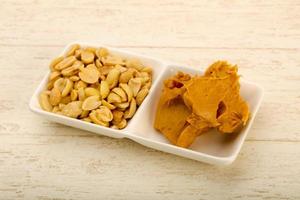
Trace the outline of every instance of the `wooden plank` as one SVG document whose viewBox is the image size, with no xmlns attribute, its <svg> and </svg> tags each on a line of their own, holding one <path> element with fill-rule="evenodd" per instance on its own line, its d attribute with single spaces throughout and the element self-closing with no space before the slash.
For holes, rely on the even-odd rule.
<svg viewBox="0 0 300 200">
<path fill-rule="evenodd" d="M 119 140 L 106 137 L 83 137 L 53 136 L 44 137 L 23 135 L 23 136 L 1 136 L 2 144 L 0 150 L 0 176 L 1 180 L 0 184 L 1 198 L 8 199 L 89 199 L 99 198 L 105 199 L 212 199 L 300 199 L 299 189 L 300 163 L 299 159 L 300 151 L 298 142 L 246 142 L 238 159 L 233 165 L 226 167 L 216 167 L 164 153 L 149 149 L 128 140 Z"/>
<path fill-rule="evenodd" d="M 183 3 L 182 1 L 162 1 L 158 0 L 146 1 L 130 0 L 125 2 L 121 0 L 85 1 L 41 1 L 27 0 L 25 1 L 3 1 L 0 10 L 0 22 L 1 26 L 0 37 L 0 43 L 7 45 L 38 45 L 42 44 L 57 45 L 76 40 L 87 40 L 116 45 L 145 46 L 195 47 L 240 48 L 299 48 L 300 30 L 299 26 L 300 8 L 299 1 L 291 0 L 283 2 L 279 0 L 269 2 L 257 1 L 236 2 L 232 1 L 201 1 L 194 0 Z"/>
</svg>

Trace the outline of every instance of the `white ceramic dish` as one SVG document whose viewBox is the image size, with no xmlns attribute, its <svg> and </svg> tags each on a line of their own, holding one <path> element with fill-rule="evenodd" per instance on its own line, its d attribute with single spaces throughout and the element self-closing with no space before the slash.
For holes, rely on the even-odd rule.
<svg viewBox="0 0 300 200">
<path fill-rule="evenodd" d="M 99 134 L 115 138 L 128 138 L 148 147 L 207 163 L 219 165 L 227 165 L 233 162 L 236 158 L 249 131 L 262 100 L 263 94 L 262 88 L 255 84 L 242 80 L 240 81 L 241 85 L 241 94 L 248 103 L 250 107 L 251 117 L 246 127 L 238 134 L 225 136 L 214 131 L 199 136 L 189 149 L 178 147 L 169 143 L 167 139 L 153 128 L 154 115 L 156 111 L 156 107 L 161 91 L 163 80 L 173 75 L 179 70 L 193 74 L 201 74 L 202 72 L 197 70 L 168 63 L 154 58 L 114 48 L 107 47 L 110 52 L 121 55 L 125 57 L 136 57 L 146 64 L 153 68 L 153 83 L 148 95 L 133 117 L 129 122 L 127 127 L 122 130 L 115 130 L 79 120 L 48 112 L 41 109 L 39 105 L 38 98 L 39 93 L 44 89 L 49 73 L 47 73 L 33 95 L 30 101 L 30 109 L 34 112 L 43 116 L 52 121 L 93 132 Z M 78 43 L 84 46 L 97 46 L 94 44 L 88 44 Z M 62 53 L 63 55 L 73 43 L 68 45 Z M 103 47 L 103 45 L 98 45 Z"/>
</svg>

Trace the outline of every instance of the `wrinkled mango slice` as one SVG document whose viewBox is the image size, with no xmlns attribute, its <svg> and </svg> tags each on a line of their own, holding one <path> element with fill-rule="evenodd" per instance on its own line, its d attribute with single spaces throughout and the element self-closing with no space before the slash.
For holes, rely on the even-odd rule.
<svg viewBox="0 0 300 200">
<path fill-rule="evenodd" d="M 199 75 L 192 77 L 181 72 L 165 81 L 163 91 L 158 104 L 154 125 L 155 128 L 163 134 L 173 144 L 183 147 L 189 147 L 199 135 L 206 132 L 212 128 L 216 128 L 219 132 L 228 133 L 238 132 L 247 122 L 250 114 L 249 109 L 247 104 L 240 95 L 239 77 L 237 73 L 237 66 L 232 66 L 226 62 L 222 61 L 218 61 L 209 66 L 204 75 L 200 76 Z"/>
</svg>

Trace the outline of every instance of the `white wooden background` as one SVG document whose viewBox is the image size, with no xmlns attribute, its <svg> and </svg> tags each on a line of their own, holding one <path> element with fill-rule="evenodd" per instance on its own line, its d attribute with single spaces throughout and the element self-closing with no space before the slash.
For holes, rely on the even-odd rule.
<svg viewBox="0 0 300 200">
<path fill-rule="evenodd" d="M 153 0 L 120 0 L 82 1 L 0 0 L 0 199 L 145 199 L 300 199 L 300 0 L 241 1 L 227 0 L 219 1 L 177 0 L 173 1 Z M 75 40 L 97 42 L 197 67 L 203 68 L 217 59 L 225 59 L 240 66 L 240 73 L 247 79 L 262 85 L 265 89 L 265 97 L 252 129 L 237 159 L 232 165 L 225 167 L 216 167 L 147 148 L 126 139 L 119 140 L 93 134 L 47 121 L 29 111 L 28 104 L 30 97 L 47 70 L 48 62 L 59 53 L 66 44 Z"/>
</svg>

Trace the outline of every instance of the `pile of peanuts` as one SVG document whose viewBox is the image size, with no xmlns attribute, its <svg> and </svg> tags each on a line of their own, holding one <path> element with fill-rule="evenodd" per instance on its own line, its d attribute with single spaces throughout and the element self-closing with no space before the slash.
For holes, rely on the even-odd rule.
<svg viewBox="0 0 300 200">
<path fill-rule="evenodd" d="M 128 122 L 134 115 L 137 109 L 148 94 L 152 81 L 152 68 L 143 65 L 138 59 L 132 58 L 128 59 L 115 55 L 109 53 L 107 49 L 90 47 L 83 48 L 77 44 L 73 44 L 64 55 L 53 60 L 50 65 L 51 72 L 45 90 L 41 92 L 39 99 L 40 105 L 43 110 L 82 120 L 115 129 L 122 129 L 126 127 Z"/>
</svg>

